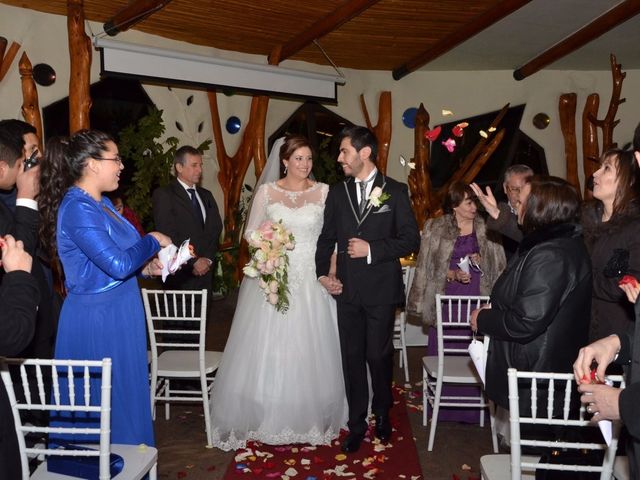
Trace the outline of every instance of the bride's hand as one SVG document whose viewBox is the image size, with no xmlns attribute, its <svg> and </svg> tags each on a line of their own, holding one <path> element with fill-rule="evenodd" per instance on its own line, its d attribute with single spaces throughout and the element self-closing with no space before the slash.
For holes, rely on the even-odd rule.
<svg viewBox="0 0 640 480">
<path fill-rule="evenodd" d="M 338 295 L 342 293 L 342 283 L 333 275 L 326 276 L 319 277 L 319 281 L 324 288 L 332 295 Z"/>
<path fill-rule="evenodd" d="M 157 257 L 151 260 L 142 270 L 143 275 L 148 276 L 158 276 L 162 274 L 163 265 Z"/>
</svg>

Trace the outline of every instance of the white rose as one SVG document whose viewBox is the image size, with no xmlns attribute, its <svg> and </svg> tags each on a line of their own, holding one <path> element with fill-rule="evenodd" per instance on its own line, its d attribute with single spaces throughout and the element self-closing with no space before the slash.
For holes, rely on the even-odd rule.
<svg viewBox="0 0 640 480">
<path fill-rule="evenodd" d="M 259 274 L 258 270 L 252 266 L 248 265 L 243 268 L 243 272 L 246 276 L 254 278 L 258 276 Z"/>
<path fill-rule="evenodd" d="M 262 250 L 257 250 L 254 254 L 255 259 L 260 263 L 266 262 L 267 261 L 267 257 L 266 253 Z"/>
<path fill-rule="evenodd" d="M 376 207 L 380 206 L 380 199 L 379 199 L 382 193 L 382 189 L 377 186 L 372 189 L 372 190 L 369 196 L 369 203 Z"/>
</svg>

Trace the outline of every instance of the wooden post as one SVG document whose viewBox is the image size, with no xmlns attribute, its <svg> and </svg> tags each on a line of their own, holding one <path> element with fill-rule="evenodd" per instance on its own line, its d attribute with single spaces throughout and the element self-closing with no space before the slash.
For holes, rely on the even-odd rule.
<svg viewBox="0 0 640 480">
<path fill-rule="evenodd" d="M 582 138 L 583 160 L 583 169 L 585 180 L 585 184 L 584 199 L 592 198 L 586 187 L 587 181 L 598 168 L 600 153 L 597 126 L 594 122 L 597 116 L 599 105 L 599 95 L 594 93 L 588 96 L 585 105 L 582 116 Z"/>
<path fill-rule="evenodd" d="M 21 110 L 22 115 L 26 122 L 30 124 L 36 128 L 39 143 L 38 147 L 41 153 L 43 151 L 42 146 L 43 133 L 41 116 L 39 104 L 37 88 L 33 76 L 32 65 L 25 51 L 21 57 L 19 63 L 19 69 L 21 80 L 23 98 L 23 102 Z"/>
<path fill-rule="evenodd" d="M 429 130 L 429 121 L 430 117 L 423 104 L 421 103 L 416 114 L 416 118 L 414 132 L 414 157 L 415 169 L 411 170 L 408 177 L 408 182 L 413 211 L 420 229 L 422 228 L 427 218 L 431 217 L 433 208 L 432 204 L 431 191 L 432 188 L 429 169 L 430 165 L 430 154 L 429 141 L 425 138 L 424 133 Z"/>
<path fill-rule="evenodd" d="M 20 48 L 20 44 L 13 42 L 11 44 L 8 51 L 6 51 L 6 47 L 8 42 L 5 37 L 0 37 L 0 81 L 2 81 L 6 75 L 12 63 Z"/>
<path fill-rule="evenodd" d="M 577 153 L 576 130 L 575 120 L 577 101 L 577 97 L 576 93 L 569 93 L 560 95 L 559 104 L 559 110 L 560 124 L 565 146 L 566 176 L 567 181 L 575 187 L 580 196 L 581 190 L 577 169 Z"/>
<path fill-rule="evenodd" d="M 67 22 L 69 43 L 70 63 L 69 108 L 69 130 L 71 134 L 90 127 L 90 119 L 89 114 L 91 106 L 90 87 L 90 72 L 92 57 L 91 39 L 86 35 L 84 24 L 85 20 L 83 8 L 83 0 L 67 0 L 68 17 Z"/>
<path fill-rule="evenodd" d="M 384 91 L 380 93 L 379 103 L 378 124 L 374 127 L 371 122 L 363 95 L 360 95 L 360 101 L 367 126 L 375 135 L 378 142 L 377 167 L 383 174 L 386 174 L 389 147 L 392 135 L 391 91 Z"/>
</svg>

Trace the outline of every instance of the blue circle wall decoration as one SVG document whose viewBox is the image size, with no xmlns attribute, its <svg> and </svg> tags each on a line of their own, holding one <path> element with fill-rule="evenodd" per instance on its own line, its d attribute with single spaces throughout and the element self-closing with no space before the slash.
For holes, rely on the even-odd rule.
<svg viewBox="0 0 640 480">
<path fill-rule="evenodd" d="M 227 119 L 226 124 L 226 128 L 227 132 L 231 134 L 235 134 L 240 130 L 241 126 L 241 120 L 236 116 L 231 116 Z"/>
<path fill-rule="evenodd" d="M 417 111 L 418 109 L 414 107 L 410 107 L 412 108 L 407 108 L 403 113 L 402 117 L 402 121 L 405 126 L 412 129 L 415 128 L 415 123 Z"/>
</svg>

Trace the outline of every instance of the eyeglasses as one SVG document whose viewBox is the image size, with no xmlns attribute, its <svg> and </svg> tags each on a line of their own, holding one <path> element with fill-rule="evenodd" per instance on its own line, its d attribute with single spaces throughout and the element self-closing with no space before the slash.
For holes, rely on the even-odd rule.
<svg viewBox="0 0 640 480">
<path fill-rule="evenodd" d="M 511 193 L 518 194 L 521 192 L 522 187 L 511 187 L 507 186 L 507 191 Z"/>
<path fill-rule="evenodd" d="M 112 161 L 118 163 L 119 165 L 123 165 L 123 162 L 121 157 L 119 154 L 115 154 L 117 155 L 113 158 L 95 157 L 93 157 L 97 160 L 103 161 Z"/>
</svg>

